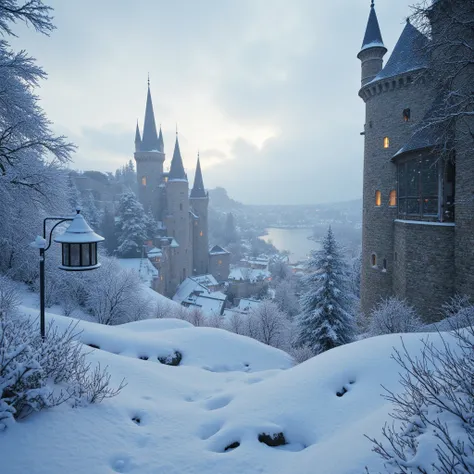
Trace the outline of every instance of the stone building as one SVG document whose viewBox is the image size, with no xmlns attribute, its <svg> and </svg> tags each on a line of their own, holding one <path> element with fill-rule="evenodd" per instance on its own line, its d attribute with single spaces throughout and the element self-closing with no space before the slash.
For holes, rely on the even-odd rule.
<svg viewBox="0 0 474 474">
<path fill-rule="evenodd" d="M 168 296 L 172 296 L 181 282 L 193 275 L 207 274 L 214 257 L 209 253 L 208 240 L 208 210 L 209 198 L 204 186 L 199 157 L 198 157 L 193 189 L 189 192 L 188 178 L 184 168 L 177 135 L 169 172 L 164 171 L 165 155 L 162 131 L 157 132 L 149 83 L 148 85 L 144 124 L 142 135 L 137 122 L 135 138 L 135 157 L 138 186 L 138 197 L 147 212 L 151 212 L 160 225 L 160 235 L 154 236 L 150 244 L 154 264 L 160 271 L 159 281 L 155 285 L 155 289 Z"/>
<path fill-rule="evenodd" d="M 408 21 L 385 66 L 383 60 L 387 50 L 384 45 L 373 1 L 361 50 L 358 55 L 362 68 L 360 96 L 365 103 L 366 117 L 363 135 L 365 140 L 363 186 L 363 234 L 361 300 L 363 313 L 368 314 L 381 299 L 394 295 L 408 300 L 428 322 L 441 318 L 440 306 L 456 293 L 474 297 L 474 205 L 473 201 L 474 157 L 471 150 L 462 151 L 463 144 L 456 133 L 452 137 L 454 150 L 449 155 L 441 152 L 440 133 L 436 128 L 434 117 L 444 100 L 444 94 L 429 61 L 429 39 Z M 436 30 L 432 29 L 433 39 L 436 39 Z"/>
</svg>

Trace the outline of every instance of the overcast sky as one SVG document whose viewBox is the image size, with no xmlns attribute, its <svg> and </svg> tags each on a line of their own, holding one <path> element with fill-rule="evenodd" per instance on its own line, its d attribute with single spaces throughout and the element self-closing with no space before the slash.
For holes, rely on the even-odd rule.
<svg viewBox="0 0 474 474">
<path fill-rule="evenodd" d="M 164 165 L 169 167 L 177 124 L 184 163 L 192 184 L 197 153 L 200 149 L 205 187 L 224 186 L 232 197 L 245 203 L 268 204 L 305 204 L 353 199 L 361 196 L 363 148 L 363 139 L 359 134 L 364 124 L 364 104 L 357 94 L 360 84 L 360 63 L 356 56 L 360 48 L 370 8 L 370 0 L 57 0 L 48 2 L 53 6 L 57 30 L 48 38 L 24 29 L 18 30 L 21 36 L 14 44 L 29 51 L 50 75 L 38 92 L 57 132 L 65 134 L 79 146 L 71 168 L 113 171 L 133 157 L 136 119 L 142 129 L 148 72 L 150 76 L 156 121 L 162 124 L 167 158 Z M 385 44 L 390 52 L 399 36 L 413 0 L 376 0 L 376 8 Z"/>
</svg>

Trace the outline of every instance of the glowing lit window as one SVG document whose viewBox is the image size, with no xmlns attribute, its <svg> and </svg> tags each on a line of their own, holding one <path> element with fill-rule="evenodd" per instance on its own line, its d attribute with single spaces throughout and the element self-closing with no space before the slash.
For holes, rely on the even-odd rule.
<svg viewBox="0 0 474 474">
<path fill-rule="evenodd" d="M 373 253 L 371 256 L 371 263 L 372 267 L 376 267 L 377 265 L 377 258 L 376 254 Z"/>
<path fill-rule="evenodd" d="M 397 199 L 396 190 L 392 190 L 390 193 L 389 198 L 389 206 L 394 207 L 397 205 Z"/>
<path fill-rule="evenodd" d="M 203 231 L 200 231 L 200 234 L 199 234 L 201 238 L 203 235 Z"/>
<path fill-rule="evenodd" d="M 222 265 L 222 260 L 219 260 L 218 263 L 220 265 Z"/>
<path fill-rule="evenodd" d="M 144 186 L 146 186 L 147 182 L 146 184 L 147 179 L 146 181 L 146 176 L 143 176 L 141 179 L 141 184 Z"/>
<path fill-rule="evenodd" d="M 382 202 L 382 198 L 381 191 L 377 190 L 375 194 L 375 205 L 378 207 L 380 207 Z"/>
<path fill-rule="evenodd" d="M 390 142 L 389 137 L 384 137 L 383 142 L 383 146 L 385 149 L 389 148 L 390 144 Z"/>
<path fill-rule="evenodd" d="M 406 122 L 410 121 L 411 115 L 411 110 L 408 108 L 403 110 L 403 120 Z"/>
</svg>

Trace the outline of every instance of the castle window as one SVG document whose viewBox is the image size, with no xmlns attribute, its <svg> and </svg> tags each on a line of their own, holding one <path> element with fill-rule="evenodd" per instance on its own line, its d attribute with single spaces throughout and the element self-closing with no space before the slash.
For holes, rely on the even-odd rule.
<svg viewBox="0 0 474 474">
<path fill-rule="evenodd" d="M 219 260 L 218 263 L 218 265 L 222 265 L 222 260 Z"/>
<path fill-rule="evenodd" d="M 382 197 L 380 189 L 375 192 L 375 205 L 378 207 L 380 207 L 382 202 Z"/>
<path fill-rule="evenodd" d="M 383 260 L 383 271 L 387 271 L 387 260 L 385 257 Z"/>
<path fill-rule="evenodd" d="M 406 122 L 410 121 L 411 115 L 411 110 L 408 108 L 407 108 L 403 110 L 403 120 Z"/>
<path fill-rule="evenodd" d="M 184 204 L 180 203 L 180 211 L 184 210 L 183 209 L 183 205 Z"/>
<path fill-rule="evenodd" d="M 397 204 L 397 197 L 396 190 L 392 190 L 390 193 L 389 198 L 389 206 L 391 207 L 395 207 Z"/>
<path fill-rule="evenodd" d="M 200 235 L 199 233 L 200 237 L 203 237 L 203 231 L 200 231 Z"/>
<path fill-rule="evenodd" d="M 384 137 L 383 142 L 383 147 L 386 149 L 388 149 L 390 145 L 390 142 L 389 137 Z"/>
<path fill-rule="evenodd" d="M 376 267 L 377 265 L 377 257 L 375 253 L 374 252 L 371 256 L 370 262 L 372 267 Z"/>
<path fill-rule="evenodd" d="M 428 155 L 427 157 L 414 159 L 407 161 L 398 164 L 398 205 L 399 215 L 404 217 L 419 218 L 425 218 L 428 220 L 438 217 L 439 193 L 439 178 L 438 159 Z"/>
<path fill-rule="evenodd" d="M 141 182 L 142 186 L 146 186 L 147 182 L 146 176 L 144 176 L 141 178 Z"/>
</svg>

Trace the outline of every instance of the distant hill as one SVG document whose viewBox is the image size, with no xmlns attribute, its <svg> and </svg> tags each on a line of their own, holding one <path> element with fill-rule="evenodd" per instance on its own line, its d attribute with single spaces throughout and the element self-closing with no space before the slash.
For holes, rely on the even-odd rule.
<svg viewBox="0 0 474 474">
<path fill-rule="evenodd" d="M 220 187 L 216 187 L 216 188 L 209 190 L 210 206 L 217 210 L 228 212 L 237 210 L 241 210 L 244 206 L 243 204 L 230 198 L 225 188 Z"/>
</svg>

